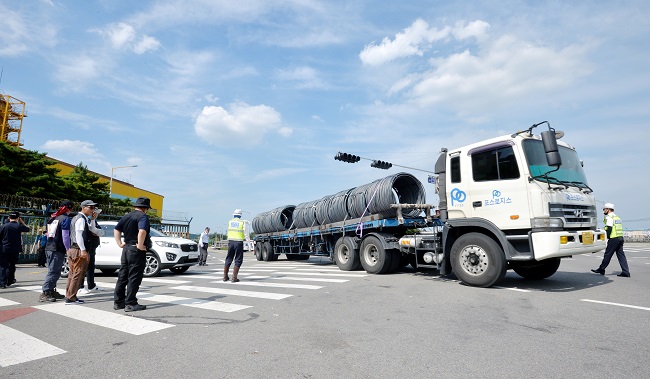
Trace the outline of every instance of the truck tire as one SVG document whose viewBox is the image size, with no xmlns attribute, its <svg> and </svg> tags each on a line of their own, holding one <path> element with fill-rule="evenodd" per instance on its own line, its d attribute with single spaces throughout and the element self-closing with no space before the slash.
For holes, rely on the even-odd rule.
<svg viewBox="0 0 650 379">
<path fill-rule="evenodd" d="M 507 270 L 507 264 L 504 253 L 499 244 L 489 237 L 480 233 L 469 233 L 462 236 L 455 241 L 451 250 L 451 260 L 452 270 L 461 281 L 466 284 L 479 287 L 491 287 L 503 279 Z"/>
<path fill-rule="evenodd" d="M 392 259 L 393 254 L 385 250 L 380 240 L 374 236 L 368 236 L 363 241 L 360 248 L 360 258 L 361 264 L 367 273 L 378 274 L 383 274 L 389 271 L 391 267 Z"/>
<path fill-rule="evenodd" d="M 391 260 L 391 266 L 388 272 L 395 272 L 397 271 L 404 266 L 406 266 L 402 264 L 402 254 L 399 250 L 395 249 L 394 249 L 387 251 L 392 255 Z"/>
<path fill-rule="evenodd" d="M 337 240 L 334 249 L 334 260 L 339 269 L 345 271 L 353 271 L 358 269 L 360 265 L 359 252 L 358 250 L 354 249 L 352 242 L 349 237 L 342 237 Z"/>
<path fill-rule="evenodd" d="M 271 261 L 275 260 L 273 258 L 274 254 L 273 252 L 273 248 L 270 242 L 264 242 L 264 243 L 262 247 L 261 256 L 263 261 Z"/>
<path fill-rule="evenodd" d="M 262 243 L 255 243 L 254 252 L 255 256 L 257 261 L 262 261 Z"/>
<path fill-rule="evenodd" d="M 550 277 L 556 272 L 560 265 L 561 259 L 559 258 L 552 258 L 541 261 L 521 263 L 512 266 L 513 270 L 519 275 L 528 280 L 541 280 Z"/>
</svg>

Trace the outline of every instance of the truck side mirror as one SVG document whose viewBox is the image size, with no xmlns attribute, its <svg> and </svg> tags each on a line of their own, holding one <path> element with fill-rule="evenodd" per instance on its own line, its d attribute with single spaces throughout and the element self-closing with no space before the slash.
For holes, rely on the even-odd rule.
<svg viewBox="0 0 650 379">
<path fill-rule="evenodd" d="M 545 151 L 546 155 L 546 159 L 549 166 L 559 166 L 562 164 L 561 157 L 559 153 L 558 148 L 556 136 L 554 130 L 549 130 L 541 133 L 541 136 Z"/>
</svg>

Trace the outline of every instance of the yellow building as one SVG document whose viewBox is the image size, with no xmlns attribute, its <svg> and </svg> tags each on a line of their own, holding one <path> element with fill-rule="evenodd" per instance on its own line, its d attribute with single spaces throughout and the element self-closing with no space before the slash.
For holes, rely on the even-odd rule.
<svg viewBox="0 0 650 379">
<path fill-rule="evenodd" d="M 112 190 L 111 197 L 114 198 L 123 199 L 128 198 L 134 200 L 141 196 L 148 197 L 151 202 L 151 206 L 158 216 L 162 217 L 163 204 L 164 196 L 136 187 L 129 183 L 113 178 L 112 181 Z M 50 157 L 46 157 L 56 163 L 53 167 L 59 170 L 61 175 L 69 175 L 76 166 Z M 112 178 L 89 170 L 92 173 L 100 176 L 99 181 L 105 183 L 110 183 Z"/>
</svg>

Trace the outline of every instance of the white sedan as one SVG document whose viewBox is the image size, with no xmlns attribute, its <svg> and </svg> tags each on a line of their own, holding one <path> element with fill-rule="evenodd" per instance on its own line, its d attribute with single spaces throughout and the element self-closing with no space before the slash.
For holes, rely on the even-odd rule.
<svg viewBox="0 0 650 379">
<path fill-rule="evenodd" d="M 172 273 L 179 274 L 187 271 L 190 267 L 198 264 L 198 244 L 194 241 L 182 238 L 170 237 L 158 230 L 151 228 L 150 233 L 153 247 L 146 253 L 146 264 L 144 274 L 145 277 L 150 277 L 157 276 L 162 269 L 169 269 Z M 104 236 L 100 238 L 101 243 L 96 251 L 95 268 L 107 274 L 113 273 L 120 268 L 122 249 L 118 247 L 113 236 L 113 232 L 117 222 L 115 221 L 99 221 L 98 223 L 104 231 Z M 62 276 L 67 277 L 69 271 L 69 267 L 66 259 L 62 271 Z"/>
</svg>

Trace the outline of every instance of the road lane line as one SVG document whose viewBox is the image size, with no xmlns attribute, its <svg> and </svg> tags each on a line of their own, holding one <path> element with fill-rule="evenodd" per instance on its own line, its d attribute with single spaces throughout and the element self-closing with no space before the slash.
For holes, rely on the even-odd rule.
<svg viewBox="0 0 650 379">
<path fill-rule="evenodd" d="M 1 324 L 0 325 L 0 344 L 3 348 L 0 357 L 0 366 L 4 367 L 61 354 L 66 353 L 66 351 L 26 334 Z"/>
<path fill-rule="evenodd" d="M 181 284 L 188 283 L 191 281 L 185 280 L 164 279 L 160 278 L 143 278 L 142 281 L 149 282 L 159 283 L 172 284 Z"/>
<path fill-rule="evenodd" d="M 139 318 L 96 309 L 87 306 L 79 305 L 67 305 L 63 303 L 34 306 L 34 308 L 49 312 L 80 321 L 135 335 L 140 335 L 172 327 L 175 325 L 160 322 L 147 320 Z"/>
<path fill-rule="evenodd" d="M 324 276 L 332 276 L 356 278 L 361 278 L 366 276 L 368 276 L 364 274 L 342 273 L 319 273 L 291 272 L 276 272 L 276 274 L 283 275 L 303 275 Z"/>
<path fill-rule="evenodd" d="M 650 308 L 646 307 L 637 306 L 625 304 L 609 302 L 600 301 L 587 299 L 580 299 L 580 301 L 596 303 L 615 306 L 624 307 L 642 310 L 649 311 L 650 311 Z"/>
<path fill-rule="evenodd" d="M 159 295 L 155 294 L 138 292 L 137 296 L 139 300 L 149 301 L 159 303 L 168 303 L 202 309 L 223 312 L 233 312 L 252 307 L 253 306 L 236 304 L 198 299 L 181 297 L 166 295 Z"/>
<path fill-rule="evenodd" d="M 232 283 L 233 285 L 240 286 L 254 286 L 265 287 L 282 288 L 305 289 L 309 289 L 314 290 L 323 288 L 322 286 L 308 285 L 300 284 L 278 283 L 272 283 L 256 281 L 248 282 L 244 282 Z M 212 282 L 215 283 L 220 283 L 218 282 Z"/>
<path fill-rule="evenodd" d="M 493 286 L 493 288 L 495 288 L 509 290 L 521 292 L 525 292 L 527 293 L 532 292 L 531 290 L 519 289 L 515 287 L 509 287 Z"/>
<path fill-rule="evenodd" d="M 280 276 L 278 277 L 270 277 L 270 279 L 277 280 L 283 280 L 304 281 L 324 282 L 337 283 L 342 283 L 350 281 L 347 279 L 322 278 L 298 277 L 294 277 Z"/>
<path fill-rule="evenodd" d="M 10 300 L 2 298 L 0 298 L 0 307 L 5 306 L 18 305 L 21 303 Z M 1 346 L 6 346 L 4 345 L 0 345 Z"/>
<path fill-rule="evenodd" d="M 177 289 L 186 291 L 210 293 L 227 295 L 247 297 L 267 299 L 275 300 L 279 300 L 287 298 L 293 296 L 289 294 L 272 293 L 249 291 L 237 290 L 221 288 L 204 287 L 194 286 L 178 286 L 174 287 L 171 287 L 171 289 Z"/>
</svg>

